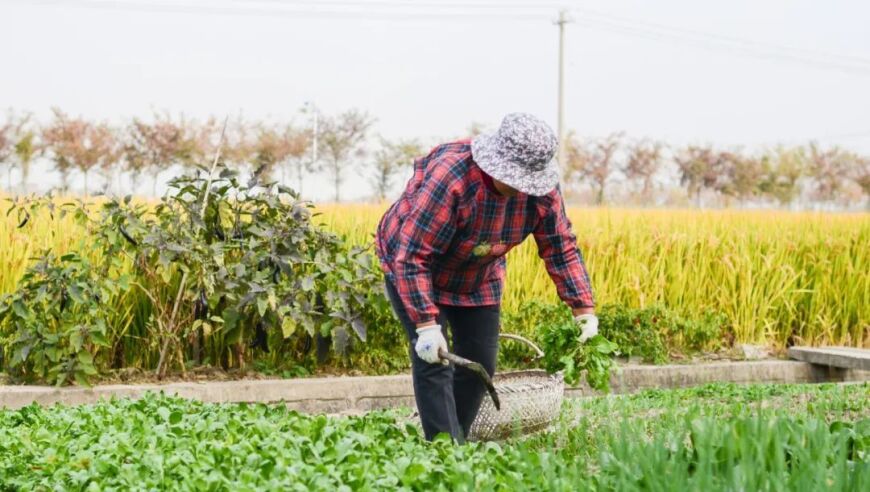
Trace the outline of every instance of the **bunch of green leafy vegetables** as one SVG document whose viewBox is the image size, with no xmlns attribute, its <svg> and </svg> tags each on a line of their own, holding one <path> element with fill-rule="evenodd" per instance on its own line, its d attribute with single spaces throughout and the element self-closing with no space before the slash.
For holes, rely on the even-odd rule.
<svg viewBox="0 0 870 492">
<path fill-rule="evenodd" d="M 567 384 L 574 385 L 578 383 L 582 372 L 585 371 L 587 384 L 594 389 L 602 391 L 609 391 L 609 383 L 611 372 L 616 365 L 613 359 L 617 352 L 617 345 L 611 342 L 601 335 L 596 335 L 584 342 L 580 342 L 581 326 L 571 318 L 563 317 L 557 321 L 552 322 L 545 326 L 542 336 L 543 350 L 545 354 L 543 362 L 545 368 L 549 373 L 561 372 Z"/>
</svg>

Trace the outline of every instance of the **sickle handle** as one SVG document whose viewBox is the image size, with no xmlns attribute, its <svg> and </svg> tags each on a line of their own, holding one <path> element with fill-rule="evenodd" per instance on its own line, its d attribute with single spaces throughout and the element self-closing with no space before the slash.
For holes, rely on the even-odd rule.
<svg viewBox="0 0 870 492">
<path fill-rule="evenodd" d="M 453 363 L 457 366 L 465 368 L 475 373 L 481 380 L 485 386 L 492 400 L 496 410 L 500 410 L 500 401 L 497 393 L 491 378 L 482 365 L 457 355 L 453 354 L 442 349 L 439 349 L 439 357 Z"/>
</svg>

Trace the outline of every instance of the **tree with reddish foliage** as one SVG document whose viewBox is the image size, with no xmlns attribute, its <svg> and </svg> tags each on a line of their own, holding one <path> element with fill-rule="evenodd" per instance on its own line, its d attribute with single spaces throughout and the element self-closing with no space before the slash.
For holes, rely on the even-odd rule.
<svg viewBox="0 0 870 492">
<path fill-rule="evenodd" d="M 720 170 L 718 178 L 714 184 L 714 189 L 727 197 L 732 197 L 743 203 L 760 193 L 760 184 L 764 175 L 763 162 L 761 158 L 740 153 L 741 152 L 722 152 L 719 157 Z"/>
<path fill-rule="evenodd" d="M 282 175 L 285 169 L 289 167 L 291 174 L 295 173 L 297 180 L 297 192 L 301 194 L 303 190 L 304 175 L 313 171 L 314 163 L 310 151 L 313 139 L 313 131 L 309 129 L 301 129 L 289 125 L 285 128 L 284 135 L 288 149 L 288 157 L 286 165 L 282 167 Z"/>
<path fill-rule="evenodd" d="M 266 170 L 271 174 L 278 166 L 281 170 L 281 182 L 287 185 L 287 173 L 288 165 L 297 175 L 297 192 L 301 193 L 304 173 L 311 170 L 311 161 L 307 157 L 311 142 L 311 131 L 297 128 L 291 124 L 281 126 L 258 125 L 254 147 L 254 161 L 257 166 L 266 166 Z"/>
<path fill-rule="evenodd" d="M 131 172 L 131 182 L 135 189 L 140 177 L 144 172 L 150 174 L 152 178 L 152 195 L 157 195 L 157 185 L 160 173 L 168 169 L 173 165 L 187 162 L 195 157 L 197 150 L 197 139 L 191 132 L 189 126 L 184 124 L 183 120 L 179 123 L 174 123 L 169 115 L 155 114 L 153 122 L 148 122 L 135 118 L 127 127 L 125 141 L 123 147 L 123 154 L 127 172 Z"/>
<path fill-rule="evenodd" d="M 55 167 L 61 174 L 64 189 L 68 188 L 68 179 L 70 171 L 77 170 L 82 173 L 84 181 L 84 194 L 89 195 L 89 173 L 94 169 L 110 167 L 115 165 L 119 156 L 118 143 L 113 129 L 105 123 L 92 123 L 81 118 L 72 118 L 55 107 L 54 111 L 54 119 L 51 124 L 44 128 L 42 134 L 43 140 L 53 156 Z"/>
<path fill-rule="evenodd" d="M 834 202 L 847 180 L 852 169 L 851 168 L 855 161 L 855 156 L 837 147 L 823 149 L 815 143 L 811 143 L 809 147 L 809 175 L 813 178 L 816 198 L 824 202 Z"/>
<path fill-rule="evenodd" d="M 333 117 L 324 118 L 321 125 L 319 138 L 324 166 L 332 175 L 334 187 L 334 199 L 336 203 L 340 201 L 340 187 L 343 180 L 343 172 L 351 157 L 362 158 L 365 154 L 364 144 L 369 132 L 375 121 L 368 113 L 353 109 Z"/>
<path fill-rule="evenodd" d="M 639 182 L 641 186 L 641 198 L 645 201 L 650 199 L 653 178 L 661 167 L 663 160 L 663 153 L 664 145 L 660 142 L 650 141 L 645 139 L 634 142 L 628 149 L 628 155 L 622 170 L 626 177 L 630 181 Z"/>
<path fill-rule="evenodd" d="M 870 208 L 870 157 L 858 157 L 853 176 L 853 178 L 856 183 L 861 189 L 867 200 L 866 205 L 869 210 Z"/>
<path fill-rule="evenodd" d="M 568 182 L 578 182 L 587 181 L 592 184 L 595 195 L 595 202 L 598 206 L 604 203 L 606 186 L 613 173 L 617 170 L 616 154 L 620 149 L 624 135 L 620 133 L 614 133 L 608 136 L 585 143 L 578 140 L 573 134 L 569 134 L 565 143 L 565 167 L 563 171 Z"/>
<path fill-rule="evenodd" d="M 693 197 L 699 207 L 701 203 L 701 192 L 705 189 L 714 189 L 719 178 L 723 160 L 722 154 L 716 151 L 709 145 L 704 146 L 690 145 L 676 153 L 674 158 L 680 172 L 680 184 L 686 187 L 689 197 Z"/>
<path fill-rule="evenodd" d="M 221 151 L 222 160 L 226 163 L 240 170 L 244 169 L 249 165 L 255 163 L 256 155 L 256 137 L 255 132 L 251 125 L 240 116 L 228 122 Z M 208 155 L 214 155 L 214 149 L 210 149 Z"/>
<path fill-rule="evenodd" d="M 275 127 L 263 124 L 259 124 L 256 129 L 256 133 L 253 143 L 253 161 L 255 165 L 260 171 L 259 175 L 265 179 L 271 179 L 275 168 L 281 164 L 287 157 L 287 148 L 282 136 Z"/>
</svg>

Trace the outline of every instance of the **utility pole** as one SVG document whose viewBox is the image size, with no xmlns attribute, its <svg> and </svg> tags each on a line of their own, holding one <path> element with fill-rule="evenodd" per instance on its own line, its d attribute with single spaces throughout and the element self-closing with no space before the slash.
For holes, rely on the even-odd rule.
<svg viewBox="0 0 870 492">
<path fill-rule="evenodd" d="M 558 19 L 555 23 L 559 28 L 558 86 L 558 130 L 557 128 L 559 142 L 558 153 L 558 162 L 564 169 L 565 163 L 564 155 L 565 153 L 565 126 L 564 87 L 564 77 L 565 25 L 571 21 L 566 10 L 561 10 Z"/>
</svg>

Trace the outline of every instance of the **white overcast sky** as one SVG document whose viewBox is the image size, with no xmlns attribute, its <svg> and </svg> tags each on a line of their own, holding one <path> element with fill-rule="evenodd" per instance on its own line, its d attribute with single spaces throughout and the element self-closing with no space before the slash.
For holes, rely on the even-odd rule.
<svg viewBox="0 0 870 492">
<path fill-rule="evenodd" d="M 455 8 L 460 4 L 491 4 L 494 0 L 416 0 L 425 6 L 402 7 L 414 1 L 374 0 L 364 9 L 347 6 L 352 0 L 326 8 L 335 14 L 300 15 L 319 2 L 292 0 L 131 0 L 114 2 L 99 0 L 0 0 L 0 106 L 32 110 L 45 120 L 52 105 L 78 115 L 115 121 L 164 109 L 196 117 L 240 113 L 251 118 L 302 118 L 297 109 L 309 99 L 327 114 L 356 106 L 378 117 L 377 131 L 388 137 L 449 137 L 461 135 L 472 120 L 493 125 L 508 111 L 529 111 L 556 124 L 557 29 L 552 23 L 560 5 L 577 8 L 567 29 L 566 58 L 567 126 L 583 135 L 601 135 L 614 131 L 663 139 L 672 143 L 711 142 L 719 145 L 801 143 L 811 138 L 870 153 L 870 2 L 838 0 L 750 0 L 564 1 L 508 0 L 500 4 L 544 5 L 540 8 Z M 353 182 L 346 184 L 348 196 L 362 193 Z M 731 38 L 745 40 L 749 49 L 736 48 Z M 459 19 L 454 14 L 474 11 L 482 15 Z M 669 28 L 700 31 L 700 36 Z"/>
</svg>

